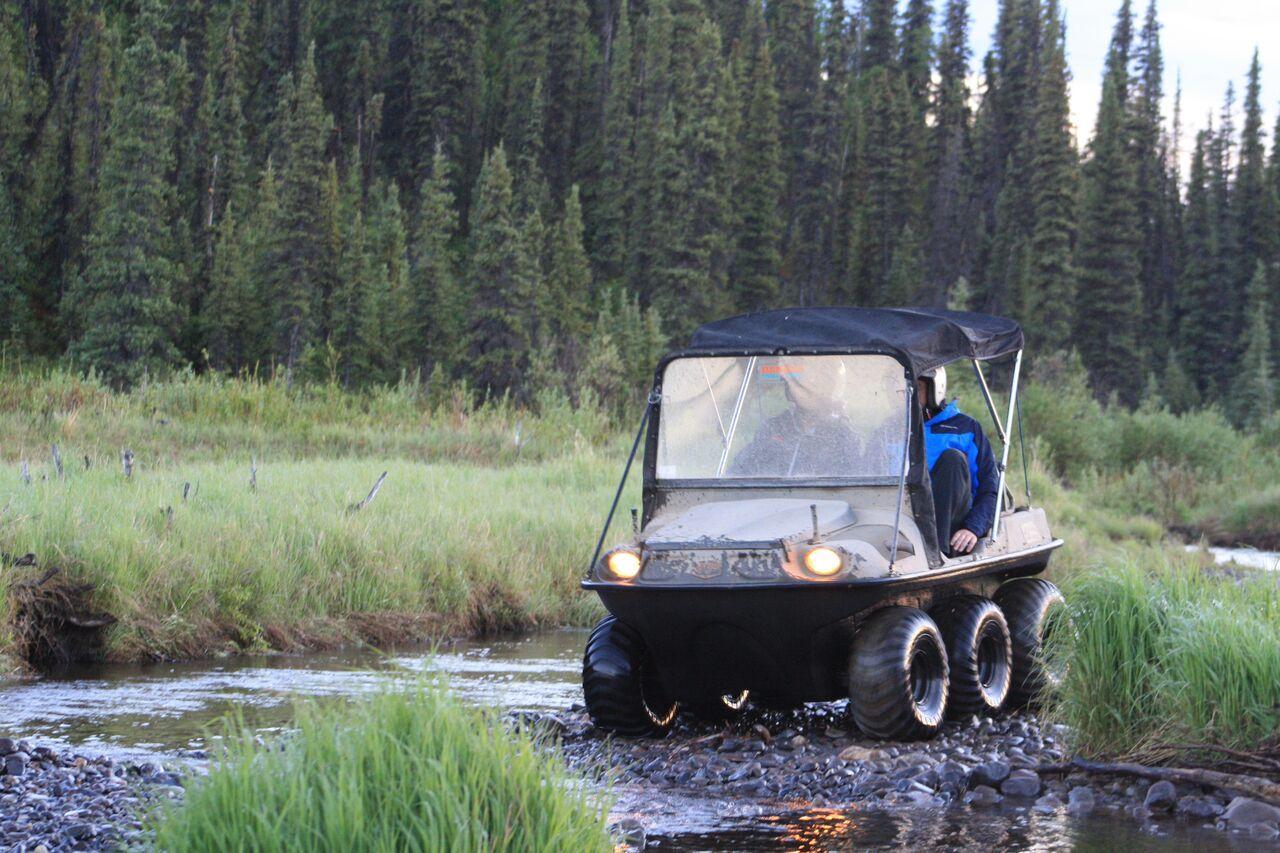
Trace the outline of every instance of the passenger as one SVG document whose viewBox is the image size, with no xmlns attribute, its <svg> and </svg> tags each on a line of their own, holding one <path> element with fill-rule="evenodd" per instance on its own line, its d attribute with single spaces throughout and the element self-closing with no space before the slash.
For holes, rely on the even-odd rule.
<svg viewBox="0 0 1280 853">
<path fill-rule="evenodd" d="M 735 455 L 728 469 L 729 477 L 774 477 L 779 478 L 829 476 L 840 469 L 833 464 L 833 460 L 848 460 L 860 453 L 857 437 L 845 412 L 847 372 L 843 359 L 832 357 L 812 357 L 789 363 L 770 364 L 760 368 L 771 381 L 782 381 L 789 408 L 761 424 L 750 443 Z"/>
<path fill-rule="evenodd" d="M 993 525 L 999 485 L 998 468 L 990 445 L 977 421 L 961 413 L 956 402 L 946 403 L 946 370 L 940 367 L 918 378 L 918 388 L 926 419 L 924 426 L 926 458 L 930 471 L 939 546 L 953 557 L 970 553 L 981 537 L 987 535 Z"/>
</svg>

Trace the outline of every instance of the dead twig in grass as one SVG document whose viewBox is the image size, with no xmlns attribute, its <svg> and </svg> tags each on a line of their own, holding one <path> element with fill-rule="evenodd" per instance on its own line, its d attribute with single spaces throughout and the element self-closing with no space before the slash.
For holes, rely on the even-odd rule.
<svg viewBox="0 0 1280 853">
<path fill-rule="evenodd" d="M 57 443 L 51 445 L 51 455 L 55 466 L 56 476 L 60 479 L 64 477 L 64 468 L 62 458 Z"/>
<path fill-rule="evenodd" d="M 131 479 L 134 468 L 134 455 L 131 449 L 125 448 L 122 452 L 122 463 L 125 479 Z"/>
<path fill-rule="evenodd" d="M 348 511 L 357 512 L 373 502 L 388 475 L 389 472 L 384 471 L 374 484 L 371 490 L 365 498 L 357 503 L 350 506 Z"/>
</svg>

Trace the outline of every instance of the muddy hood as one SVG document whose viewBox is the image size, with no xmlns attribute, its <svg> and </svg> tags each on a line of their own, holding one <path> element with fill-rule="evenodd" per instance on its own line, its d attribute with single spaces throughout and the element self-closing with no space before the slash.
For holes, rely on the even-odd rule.
<svg viewBox="0 0 1280 853">
<path fill-rule="evenodd" d="M 832 500 L 776 499 L 749 499 L 717 502 L 693 507 L 670 519 L 660 521 L 642 538 L 645 545 L 718 547 L 744 543 L 773 543 L 780 539 L 808 538 L 813 535 L 813 512 L 810 507 L 816 507 L 820 536 L 853 524 L 854 516 L 848 502 Z"/>
</svg>

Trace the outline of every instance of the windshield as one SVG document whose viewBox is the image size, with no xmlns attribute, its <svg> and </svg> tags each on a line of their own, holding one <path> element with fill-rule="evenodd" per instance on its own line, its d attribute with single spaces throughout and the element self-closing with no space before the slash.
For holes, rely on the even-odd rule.
<svg viewBox="0 0 1280 853">
<path fill-rule="evenodd" d="M 844 356 L 772 356 L 675 359 L 668 365 L 664 374 L 656 471 L 658 479 L 819 478 L 897 478 L 902 474 L 908 387 L 901 363 L 884 355 L 848 355 Z"/>
</svg>

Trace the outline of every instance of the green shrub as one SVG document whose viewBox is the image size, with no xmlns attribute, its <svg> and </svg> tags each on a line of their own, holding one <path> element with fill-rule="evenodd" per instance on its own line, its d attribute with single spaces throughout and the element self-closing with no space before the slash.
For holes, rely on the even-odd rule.
<svg viewBox="0 0 1280 853">
<path fill-rule="evenodd" d="M 439 686 L 422 685 L 402 693 L 385 693 L 351 707 L 304 703 L 298 709 L 296 733 L 278 743 L 259 745 L 247 728 L 233 728 L 227 752 L 206 777 L 192 782 L 184 804 L 167 806 L 155 816 L 158 849 L 192 851 L 604 851 L 611 847 L 605 822 L 606 804 L 569 776 L 553 752 L 539 748 L 528 736 L 508 734 L 488 715 L 462 705 Z"/>
</svg>

